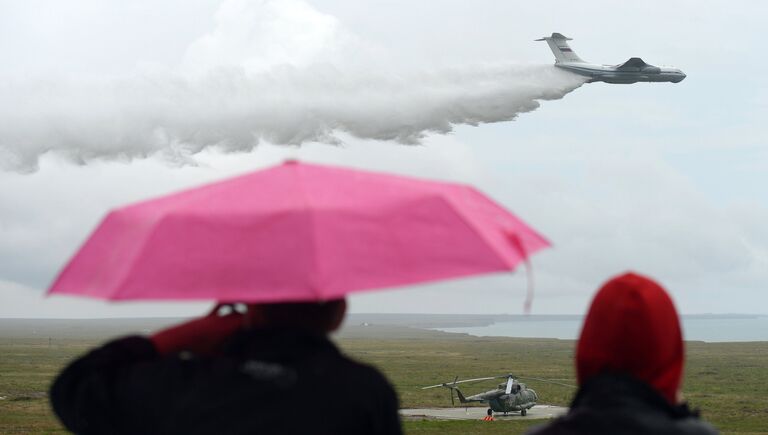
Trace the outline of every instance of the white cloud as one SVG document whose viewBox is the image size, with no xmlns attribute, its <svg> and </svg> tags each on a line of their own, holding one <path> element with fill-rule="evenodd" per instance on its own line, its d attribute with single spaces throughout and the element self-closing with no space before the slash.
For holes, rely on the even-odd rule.
<svg viewBox="0 0 768 435">
<path fill-rule="evenodd" d="M 186 50 L 184 68 L 187 72 L 206 74 L 210 69 L 218 67 L 231 68 L 243 68 L 247 73 L 263 72 L 277 65 L 288 65 L 296 67 L 306 67 L 314 63 L 339 61 L 340 54 L 354 50 L 363 50 L 362 44 L 355 44 L 355 38 L 344 29 L 335 17 L 318 11 L 305 2 L 297 0 L 284 0 L 280 1 L 266 0 L 251 1 L 245 0 L 228 0 L 222 3 L 215 15 L 215 26 L 213 30 L 197 39 Z"/>
</svg>

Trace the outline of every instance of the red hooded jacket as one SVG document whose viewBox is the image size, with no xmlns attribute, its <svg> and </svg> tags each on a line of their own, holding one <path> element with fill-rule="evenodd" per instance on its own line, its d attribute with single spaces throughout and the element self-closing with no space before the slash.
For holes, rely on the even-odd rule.
<svg viewBox="0 0 768 435">
<path fill-rule="evenodd" d="M 608 281 L 596 294 L 584 324 L 578 344 L 576 355 L 577 380 L 581 386 L 595 375 L 607 372 L 628 374 L 652 386 L 673 405 L 677 402 L 677 394 L 681 381 L 684 358 L 684 351 L 681 330 L 678 315 L 672 301 L 666 291 L 651 279 L 632 273 L 627 273 Z"/>
</svg>

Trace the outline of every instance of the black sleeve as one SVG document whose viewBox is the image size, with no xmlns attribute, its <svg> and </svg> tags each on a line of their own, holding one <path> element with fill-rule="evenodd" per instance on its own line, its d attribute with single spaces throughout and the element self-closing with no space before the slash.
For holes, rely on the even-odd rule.
<svg viewBox="0 0 768 435">
<path fill-rule="evenodd" d="M 396 393 L 386 380 L 383 393 L 381 395 L 381 411 L 379 427 L 375 428 L 375 433 L 383 435 L 402 435 L 402 429 L 399 414 L 399 402 Z"/>
<path fill-rule="evenodd" d="M 130 336 L 110 342 L 103 346 L 90 352 L 72 363 L 55 379 L 50 391 L 50 399 L 54 411 L 66 428 L 78 434 L 102 433 L 115 433 L 119 431 L 119 419 L 115 412 L 115 385 L 123 368 L 128 367 L 138 362 L 155 360 L 160 358 L 150 339 L 138 336 Z"/>
</svg>

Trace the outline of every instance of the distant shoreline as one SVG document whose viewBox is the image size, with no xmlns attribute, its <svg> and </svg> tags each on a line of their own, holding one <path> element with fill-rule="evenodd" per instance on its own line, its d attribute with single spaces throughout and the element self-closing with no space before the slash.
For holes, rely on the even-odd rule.
<svg viewBox="0 0 768 435">
<path fill-rule="evenodd" d="M 583 323 L 583 316 L 532 316 L 530 317 L 509 318 L 491 324 L 471 326 L 433 327 L 432 330 L 448 333 L 458 333 L 478 337 L 548 338 L 566 340 L 577 340 Z M 763 342 L 768 341 L 768 315 L 714 315 L 692 315 L 682 316 L 681 321 L 683 336 L 686 341 L 701 341 L 710 343 L 733 342 Z"/>
<path fill-rule="evenodd" d="M 515 315 L 509 314 L 487 315 L 463 314 L 436 314 L 354 313 L 347 316 L 344 325 L 345 329 L 370 326 L 384 327 L 409 328 L 476 335 L 472 333 L 480 328 L 499 327 L 510 323 L 538 329 L 537 325 L 545 324 L 553 325 L 560 330 L 573 329 L 575 325 L 580 325 L 583 315 Z M 159 329 L 185 320 L 185 318 L 165 318 L 52 319 L 0 318 L 0 338 L 41 337 L 89 339 L 100 339 L 128 334 L 146 334 Z M 683 316 L 683 323 L 699 320 L 735 320 L 768 319 L 768 315 L 754 314 L 696 314 Z M 545 333 L 540 337 L 552 336 Z M 506 334 L 500 336 L 512 336 Z"/>
</svg>

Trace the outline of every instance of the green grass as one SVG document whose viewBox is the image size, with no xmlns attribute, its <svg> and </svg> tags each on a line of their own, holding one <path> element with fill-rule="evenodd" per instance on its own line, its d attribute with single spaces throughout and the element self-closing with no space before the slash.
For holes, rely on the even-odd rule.
<svg viewBox="0 0 768 435">
<path fill-rule="evenodd" d="M 395 339 L 369 339 L 363 338 L 341 339 L 342 344 L 347 352 L 380 368 L 396 386 L 403 407 L 433 407 L 450 406 L 450 397 L 444 389 L 420 390 L 421 386 L 450 381 L 457 375 L 461 377 L 477 377 L 508 373 L 558 380 L 575 385 L 573 366 L 574 341 L 547 339 L 479 338 L 456 335 L 436 336 L 421 338 Z M 702 416 L 724 433 L 753 434 L 768 434 L 768 342 L 750 343 L 716 343 L 688 342 L 687 347 L 687 361 L 683 392 L 692 407 L 701 409 Z M 408 433 L 523 433 L 528 426 L 540 423 L 531 421 L 463 422 L 421 422 L 405 421 L 404 425 Z M 568 405 L 574 390 L 563 387 L 528 380 L 529 387 L 535 388 L 543 403 Z M 464 388 L 467 393 L 476 393 L 492 387 L 493 382 Z"/>
<path fill-rule="evenodd" d="M 51 380 L 67 361 L 91 347 L 95 343 L 78 340 L 68 340 L 64 343 L 48 346 L 47 340 L 37 339 L 17 339 L 1 338 L 0 343 L 0 397 L 5 397 L 0 402 L 0 434 L 67 433 L 57 422 L 49 407 L 46 395 Z"/>
<path fill-rule="evenodd" d="M 375 334 L 346 334 L 337 339 L 343 349 L 354 357 L 379 367 L 395 385 L 403 407 L 438 407 L 451 406 L 448 391 L 443 389 L 421 390 L 422 386 L 453 380 L 454 376 L 473 377 L 512 373 L 559 380 L 566 383 L 575 383 L 572 363 L 574 342 L 547 339 L 482 338 L 410 330 L 399 338 L 384 338 Z M 684 391 L 692 406 L 701 408 L 703 416 L 724 433 L 743 434 L 768 434 L 768 343 L 728 343 L 710 344 L 695 342 L 687 344 L 687 361 Z M 45 393 L 52 378 L 71 359 L 98 343 L 94 340 L 61 339 L 49 348 L 47 340 L 30 338 L 20 339 L 0 338 L 0 398 L 0 434 L 64 433 L 50 410 Z M 540 422 L 513 420 L 489 423 L 481 421 L 404 421 L 404 427 L 407 434 L 517 434 Z M 568 388 L 530 381 L 528 386 L 535 388 L 544 403 L 568 405 L 573 391 Z M 472 394 L 490 388 L 493 382 L 465 387 L 465 392 Z"/>
</svg>

